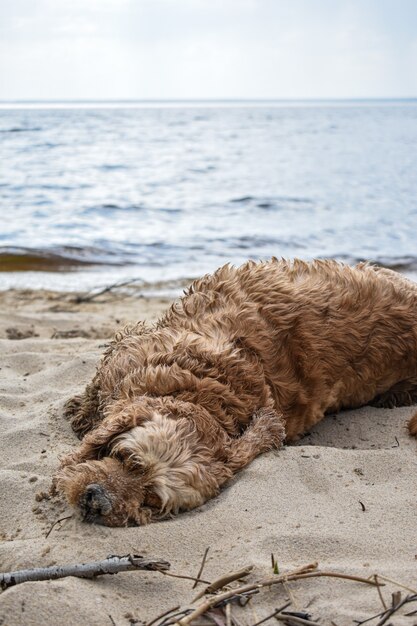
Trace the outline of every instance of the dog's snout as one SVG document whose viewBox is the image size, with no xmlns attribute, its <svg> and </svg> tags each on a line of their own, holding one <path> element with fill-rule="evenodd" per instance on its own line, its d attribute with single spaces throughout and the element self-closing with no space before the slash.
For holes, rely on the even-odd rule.
<svg viewBox="0 0 417 626">
<path fill-rule="evenodd" d="M 102 516 L 108 515 L 112 509 L 112 503 L 111 498 L 106 490 L 100 484 L 89 484 L 80 499 L 79 505 L 84 520 L 93 522 Z"/>
</svg>

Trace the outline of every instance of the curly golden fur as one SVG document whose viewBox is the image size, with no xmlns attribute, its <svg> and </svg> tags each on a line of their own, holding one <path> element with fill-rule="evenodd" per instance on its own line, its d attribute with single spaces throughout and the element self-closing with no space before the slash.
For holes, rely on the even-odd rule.
<svg viewBox="0 0 417 626">
<path fill-rule="evenodd" d="M 153 327 L 141 323 L 116 335 L 85 393 L 69 402 L 66 409 L 74 431 L 83 439 L 77 450 L 65 458 L 54 482 L 87 521 L 113 526 L 140 524 L 198 506 L 218 493 L 221 486 L 262 452 L 279 447 L 284 439 L 295 440 L 330 412 L 372 403 L 377 406 L 409 405 L 417 401 L 417 286 L 393 271 L 361 264 L 353 268 L 331 261 L 302 262 L 273 259 L 262 263 L 249 262 L 238 269 L 227 265 L 196 282 Z M 410 434 L 417 435 L 417 415 L 409 423 Z"/>
</svg>

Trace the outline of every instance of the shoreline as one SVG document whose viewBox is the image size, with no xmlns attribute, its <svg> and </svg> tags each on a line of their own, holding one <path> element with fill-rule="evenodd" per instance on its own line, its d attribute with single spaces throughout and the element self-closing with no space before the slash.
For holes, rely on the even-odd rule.
<svg viewBox="0 0 417 626">
<path fill-rule="evenodd" d="M 318 560 L 321 568 L 366 577 L 378 573 L 415 588 L 416 550 L 415 538 L 416 444 L 403 427 L 416 408 L 406 407 L 393 410 L 366 407 L 328 417 L 296 444 L 259 457 L 214 499 L 190 513 L 144 527 L 114 528 L 87 525 L 73 518 L 55 526 L 47 537 L 53 523 L 72 512 L 61 499 L 37 499 L 38 493 L 47 491 L 59 457 L 79 443 L 62 415 L 63 404 L 90 381 L 107 342 L 118 328 L 141 319 L 156 320 L 172 301 L 165 297 L 139 297 L 126 293 L 107 293 L 90 302 L 75 302 L 74 293 L 16 289 L 0 292 L 0 339 L 2 354 L 0 392 L 0 571 L 9 571 L 29 567 L 86 562 L 105 558 L 108 554 L 138 554 L 170 560 L 173 573 L 196 575 L 206 547 L 210 548 L 203 576 L 209 581 L 253 563 L 255 569 L 248 581 L 271 575 L 271 552 L 277 560 L 281 572 Z M 0 622 L 10 626 L 39 624 L 40 615 L 45 626 L 81 624 L 98 625 L 110 624 L 109 614 L 118 626 L 127 626 L 137 620 L 149 621 L 176 604 L 188 605 L 196 594 L 191 581 L 166 577 L 157 573 L 126 573 L 90 580 L 72 578 L 18 585 L 0 594 Z M 233 614 L 244 624 L 255 623 L 283 604 L 290 593 L 295 611 L 305 609 L 324 626 L 334 621 L 343 626 L 378 613 L 382 607 L 375 588 L 336 579 L 315 579 L 290 583 L 288 588 L 277 587 L 256 596 L 245 609 L 233 605 Z M 381 591 L 390 605 L 390 592 L 399 588 L 388 586 Z M 395 624 L 412 624 L 406 617 L 396 619 Z"/>
<path fill-rule="evenodd" d="M 182 270 L 174 263 L 167 267 L 142 266 L 135 263 L 109 262 L 99 258 L 95 262 L 79 251 L 70 255 L 61 255 L 58 250 L 48 252 L 27 249 L 25 254 L 2 253 L 0 248 L 0 294 L 10 290 L 36 290 L 64 294 L 94 292 L 112 286 L 126 288 L 122 291 L 135 296 L 176 298 L 181 295 L 182 291 L 196 279 L 208 273 L 212 273 L 225 262 L 212 267 L 201 262 Z M 417 283 L 417 258 L 408 256 L 375 260 L 335 256 L 334 260 L 346 265 L 355 265 L 363 262 L 393 270 Z M 259 258 L 250 256 L 230 262 L 237 267 L 249 260 L 267 260 L 270 256 Z"/>
</svg>

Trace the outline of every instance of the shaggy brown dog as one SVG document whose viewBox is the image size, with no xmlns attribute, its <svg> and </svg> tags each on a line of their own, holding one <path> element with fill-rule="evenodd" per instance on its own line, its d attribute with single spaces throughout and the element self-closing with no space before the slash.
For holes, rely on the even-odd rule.
<svg viewBox="0 0 417 626">
<path fill-rule="evenodd" d="M 396 273 L 363 264 L 353 268 L 330 261 L 292 262 L 274 260 L 262 263 L 250 262 L 237 269 L 228 265 L 192 284 L 185 296 L 175 303 L 162 319 L 151 328 L 142 324 L 117 335 L 83 396 L 74 398 L 66 407 L 74 430 L 83 440 L 77 450 L 65 459 L 55 481 L 72 505 L 78 506 L 85 520 L 112 526 L 139 524 L 196 507 L 215 495 L 230 477 L 264 451 L 280 446 L 284 439 L 294 440 L 324 417 L 325 413 L 372 403 L 381 407 L 413 404 L 417 399 L 417 286 Z M 411 434 L 417 434 L 417 416 L 408 424 Z"/>
</svg>

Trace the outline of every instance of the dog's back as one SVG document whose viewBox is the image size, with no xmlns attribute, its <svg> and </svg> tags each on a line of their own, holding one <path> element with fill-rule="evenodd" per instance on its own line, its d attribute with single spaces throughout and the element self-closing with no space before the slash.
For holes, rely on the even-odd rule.
<svg viewBox="0 0 417 626">
<path fill-rule="evenodd" d="M 414 391 L 417 368 L 417 285 L 392 271 L 363 264 L 353 268 L 333 261 L 295 262 L 273 260 L 265 263 L 250 262 L 239 268 L 225 266 L 213 274 L 194 282 L 185 296 L 172 307 L 159 326 L 198 334 L 205 338 L 208 350 L 220 352 L 232 345 L 260 361 L 278 409 L 284 413 L 289 440 L 298 435 L 322 418 L 324 413 L 344 407 L 361 406 L 388 392 L 404 380 L 409 393 Z"/>
</svg>

